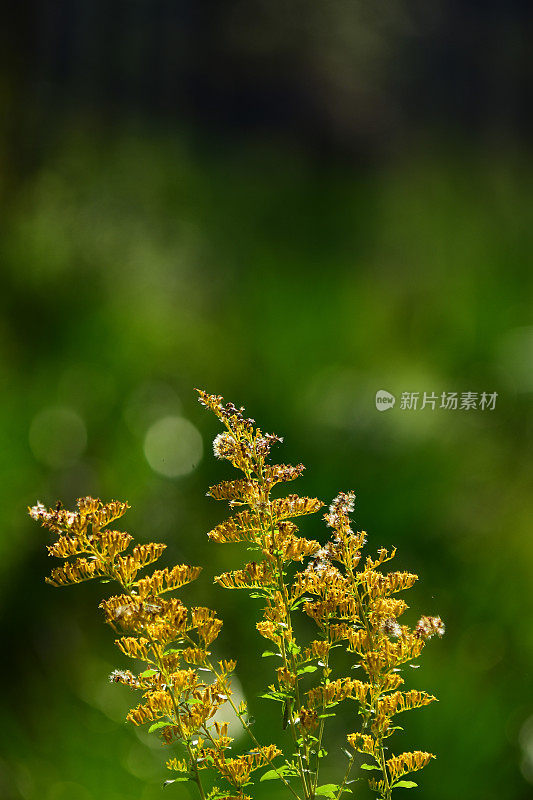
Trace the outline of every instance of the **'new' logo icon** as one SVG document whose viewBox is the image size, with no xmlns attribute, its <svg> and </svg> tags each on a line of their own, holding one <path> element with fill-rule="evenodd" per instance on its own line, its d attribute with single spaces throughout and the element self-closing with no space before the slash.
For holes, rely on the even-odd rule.
<svg viewBox="0 0 533 800">
<path fill-rule="evenodd" d="M 388 392 L 384 390 L 380 390 L 376 392 L 375 402 L 377 410 L 384 411 L 393 408 L 395 404 L 396 400 L 395 396 Z"/>
</svg>

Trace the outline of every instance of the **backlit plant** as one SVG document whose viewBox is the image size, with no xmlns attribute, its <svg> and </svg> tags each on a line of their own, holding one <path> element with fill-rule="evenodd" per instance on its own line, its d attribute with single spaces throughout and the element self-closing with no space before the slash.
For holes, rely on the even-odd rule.
<svg viewBox="0 0 533 800">
<path fill-rule="evenodd" d="M 251 800 L 256 772 L 261 771 L 260 781 L 280 780 L 288 795 L 303 800 L 326 797 L 336 800 L 346 793 L 358 796 L 357 771 L 370 775 L 369 786 L 381 800 L 390 800 L 393 789 L 417 786 L 404 777 L 425 767 L 434 755 L 420 751 L 392 754 L 389 740 L 397 729 L 396 715 L 430 704 L 436 698 L 423 691 L 404 688 L 403 667 L 418 659 L 428 639 L 445 631 L 440 617 L 422 616 L 413 628 L 398 621 L 408 607 L 397 594 L 413 586 L 418 576 L 407 572 L 382 570 L 396 555 L 383 548 L 363 561 L 364 533 L 351 530 L 354 492 L 339 492 L 323 518 L 331 533 L 325 544 L 301 536 L 293 519 L 320 511 L 322 501 L 293 494 L 272 498 L 273 487 L 300 477 L 305 467 L 270 463 L 270 450 L 283 439 L 260 429 L 231 403 L 224 405 L 221 397 L 199 391 L 200 402 L 214 412 L 225 428 L 212 443 L 216 457 L 228 460 L 243 476 L 211 487 L 207 494 L 240 510 L 207 534 L 216 543 L 246 542 L 254 560 L 214 578 L 222 588 L 245 591 L 263 603 L 262 618 L 256 625 L 258 633 L 271 643 L 262 656 L 279 660 L 263 698 L 280 704 L 280 741 L 274 745 L 259 742 L 245 702 L 233 702 L 230 678 L 236 667 L 235 660 L 215 660 L 210 649 L 223 624 L 214 611 L 203 607 L 188 608 L 173 593 L 199 576 L 201 568 L 182 564 L 144 574 L 143 570 L 161 558 L 165 544 L 134 544 L 130 534 L 109 529 L 127 510 L 128 504 L 80 498 L 76 512 L 38 504 L 29 513 L 58 537 L 47 551 L 66 562 L 53 570 L 47 581 L 57 587 L 95 579 L 118 583 L 118 594 L 101 601 L 104 618 L 117 634 L 116 643 L 123 654 L 133 660 L 135 669 L 115 669 L 109 679 L 139 691 L 141 701 L 126 715 L 129 722 L 150 727 L 174 752 L 166 763 L 172 775 L 164 784 L 194 782 L 201 800 Z M 340 744 L 346 759 L 337 783 L 320 784 L 319 771 L 331 748 L 328 724 L 346 700 L 347 733 Z M 249 750 L 234 755 L 227 725 L 236 716 L 249 739 Z M 306 638 L 294 625 L 298 614 L 310 618 L 315 632 Z M 346 650 L 351 663 L 349 676 L 339 674 L 338 653 Z M 356 667 L 360 677 L 350 677 Z"/>
</svg>

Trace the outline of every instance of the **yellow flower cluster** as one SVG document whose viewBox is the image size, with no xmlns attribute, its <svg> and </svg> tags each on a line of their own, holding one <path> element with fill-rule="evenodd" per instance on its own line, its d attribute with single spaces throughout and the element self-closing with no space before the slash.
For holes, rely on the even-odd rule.
<svg viewBox="0 0 533 800">
<path fill-rule="evenodd" d="M 57 536 L 48 553 L 65 561 L 46 580 L 55 587 L 96 579 L 117 582 L 120 591 L 100 603 L 105 619 L 117 635 L 116 644 L 123 655 L 138 663 L 135 669 L 115 669 L 109 679 L 141 694 L 126 718 L 135 725 L 149 724 L 167 746 L 180 745 L 180 757 L 166 761 L 173 777 L 165 782 L 193 781 L 202 800 L 249 800 L 255 771 L 270 767 L 260 780 L 280 780 L 296 800 L 312 800 L 321 796 L 341 800 L 357 762 L 380 776 L 368 782 L 381 800 L 390 800 L 393 789 L 416 785 L 401 778 L 428 765 L 433 755 L 419 751 L 390 755 L 388 741 L 396 729 L 395 715 L 429 705 L 436 699 L 432 694 L 404 687 L 403 667 L 419 657 L 428 640 L 445 632 L 440 616 L 422 616 L 413 627 L 398 621 L 409 607 L 398 594 L 412 587 L 418 576 L 406 571 L 386 571 L 397 551 L 380 548 L 374 556 L 362 557 L 367 533 L 351 529 L 355 493 L 339 492 L 323 516 L 330 535 L 325 543 L 301 535 L 295 520 L 317 513 L 325 505 L 320 499 L 294 494 L 272 497 L 273 488 L 301 477 L 304 465 L 271 464 L 271 449 L 283 441 L 280 436 L 263 432 L 241 409 L 199 389 L 199 401 L 216 415 L 224 428 L 213 441 L 214 456 L 229 461 L 242 475 L 210 487 L 210 497 L 228 502 L 232 515 L 207 534 L 217 544 L 245 543 L 251 560 L 214 578 L 222 588 L 247 591 L 263 605 L 257 632 L 271 643 L 262 656 L 274 658 L 273 680 L 262 697 L 279 704 L 280 734 L 291 738 L 289 746 L 261 745 L 253 732 L 245 703 L 234 705 L 229 678 L 237 666 L 234 660 L 213 661 L 210 649 L 223 626 L 215 611 L 202 606 L 189 608 L 172 593 L 198 578 L 201 568 L 184 564 L 144 571 L 164 555 L 164 543 L 134 544 L 131 534 L 109 529 L 126 511 L 129 505 L 114 501 L 106 504 L 89 497 L 79 499 L 76 511 L 35 505 L 28 513 Z M 319 773 L 329 733 L 329 722 L 342 702 L 348 705 L 357 730 L 348 734 L 348 764 L 338 784 L 319 785 Z M 251 749 L 240 755 L 230 751 L 234 742 L 218 712 L 229 705 L 253 743 Z M 225 788 L 204 789 L 204 771 L 210 771 L 224 781 Z"/>
<path fill-rule="evenodd" d="M 275 484 L 293 480 L 303 474 L 303 465 L 268 464 L 271 447 L 283 440 L 274 434 L 266 434 L 239 408 L 199 389 L 199 401 L 216 415 L 225 428 L 213 442 L 216 457 L 227 460 L 244 475 L 211 487 L 208 495 L 242 509 L 207 534 L 216 543 L 246 542 L 249 550 L 255 551 L 255 560 L 214 578 L 223 588 L 247 590 L 263 600 L 263 617 L 257 625 L 258 632 L 273 643 L 282 664 L 275 671 L 277 681 L 264 696 L 281 704 L 283 727 L 290 727 L 295 745 L 288 769 L 300 778 L 304 800 L 315 798 L 326 722 L 336 705 L 347 699 L 356 702 L 362 730 L 347 737 L 353 752 L 344 781 L 334 788 L 334 797 L 341 798 L 358 751 L 372 758 L 383 779 L 371 783 L 384 800 L 389 800 L 396 781 L 406 772 L 422 768 L 429 760 L 429 754 L 405 754 L 386 761 L 384 741 L 394 732 L 393 717 L 398 713 L 427 705 L 436 698 L 418 690 L 398 691 L 403 682 L 400 667 L 418 657 L 430 636 L 445 632 L 439 617 L 422 617 L 413 630 L 397 621 L 409 606 L 395 595 L 412 587 L 418 576 L 404 571 L 382 571 L 382 566 L 393 559 L 397 551 L 380 548 L 375 557 L 361 557 L 367 534 L 352 530 L 350 515 L 354 508 L 354 492 L 340 492 L 332 502 L 323 518 L 333 534 L 326 544 L 300 536 L 293 518 L 317 512 L 324 504 L 319 500 L 291 494 L 283 498 L 272 498 L 271 491 Z M 365 674 L 364 680 L 333 676 L 332 651 L 341 644 Z M 302 611 L 315 622 L 319 635 L 307 646 L 301 646 L 295 627 L 295 615 Z"/>
<path fill-rule="evenodd" d="M 186 760 L 170 759 L 166 766 L 183 774 L 181 779 L 196 782 L 202 798 L 206 798 L 200 777 L 200 770 L 210 767 L 232 787 L 221 792 L 219 797 L 245 799 L 243 789 L 253 772 L 271 762 L 280 753 L 274 746 L 260 747 L 252 754 L 228 759 L 225 752 L 232 746 L 227 724 L 213 718 L 227 702 L 244 723 L 246 708 L 233 706 L 229 677 L 236 667 L 236 661 L 211 662 L 209 648 L 219 634 L 223 624 L 214 611 L 200 606 L 189 609 L 176 597 L 167 595 L 198 577 L 201 568 L 182 564 L 140 575 L 141 570 L 159 560 L 166 546 L 159 543 L 137 544 L 127 553 L 134 538 L 128 533 L 110 530 L 106 527 L 125 513 L 128 504 L 113 502 L 106 504 L 92 498 L 81 498 L 76 511 L 49 509 L 40 503 L 28 510 L 31 516 L 57 535 L 57 540 L 47 548 L 50 555 L 64 559 L 66 563 L 54 569 L 46 580 L 54 586 L 63 586 L 97 578 L 118 583 L 121 592 L 103 600 L 100 605 L 106 621 L 118 635 L 116 643 L 122 653 L 143 666 L 137 671 L 116 669 L 109 679 L 142 693 L 142 701 L 128 712 L 127 721 L 137 725 L 149 724 L 167 746 L 180 741 L 187 754 Z M 208 680 L 200 676 L 211 673 Z"/>
</svg>

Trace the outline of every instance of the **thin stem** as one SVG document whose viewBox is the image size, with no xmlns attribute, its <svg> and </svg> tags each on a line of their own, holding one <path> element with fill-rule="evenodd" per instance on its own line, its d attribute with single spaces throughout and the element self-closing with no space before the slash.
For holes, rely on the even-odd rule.
<svg viewBox="0 0 533 800">
<path fill-rule="evenodd" d="M 352 588 L 356 601 L 360 619 L 365 629 L 371 650 L 374 644 L 374 639 L 359 591 L 358 581 L 354 572 L 351 556 L 347 548 L 343 547 L 344 564 L 348 575 L 352 585 Z M 363 723 L 361 729 L 361 734 L 367 729 L 372 711 L 375 707 L 376 702 L 379 698 L 380 692 L 380 684 L 378 680 L 377 685 L 377 693 L 372 692 L 374 685 L 373 675 L 368 674 L 371 681 L 372 691 L 370 702 L 363 713 Z M 340 797 L 353 768 L 357 752 L 354 753 L 348 763 L 346 771 L 338 793 L 335 800 L 339 800 Z M 381 759 L 378 763 L 383 771 L 383 765 Z M 387 799 L 390 800 L 390 793 Z M 383 757 L 383 748 L 381 752 Z"/>
<path fill-rule="evenodd" d="M 336 800 L 340 798 L 345 785 L 350 775 L 353 768 L 355 759 L 357 755 L 357 752 L 354 752 L 348 763 L 343 780 L 341 784 L 340 789 L 336 797 Z M 363 722 L 361 730 L 361 733 L 363 733 L 367 730 L 370 719 L 371 712 L 371 708 L 366 708 L 363 717 Z"/>
<path fill-rule="evenodd" d="M 325 718 L 323 717 L 320 722 L 317 747 L 316 768 L 314 781 L 312 789 L 314 796 L 318 783 L 319 772 L 320 764 L 320 754 L 322 743 L 325 724 Z M 329 648 L 325 658 L 323 670 L 323 674 L 326 680 L 327 680 L 330 673 L 329 666 Z M 329 643 L 329 624 L 326 618 L 325 624 L 327 639 Z M 325 715 L 326 708 L 325 697 L 323 697 L 322 706 L 322 715 Z"/>
<path fill-rule="evenodd" d="M 307 782 L 301 749 L 298 740 L 292 705 L 289 708 L 289 719 L 292 736 L 298 755 L 298 766 L 305 800 L 309 800 L 312 796 L 310 786 Z M 287 589 L 283 580 L 283 567 L 280 556 L 276 554 L 278 588 L 282 596 L 287 627 L 292 642 L 294 641 Z M 294 653 L 290 653 L 290 665 L 283 636 L 281 638 L 281 648 L 284 665 L 287 670 L 291 667 L 295 680 L 295 698 L 299 709 L 301 706 L 298 683 L 297 668 Z M 269 489 L 265 489 L 265 483 L 262 470 L 262 465 L 258 463 L 256 472 L 261 488 L 265 494 L 265 499 L 270 507 L 269 494 Z M 308 770 L 309 768 L 309 751 L 306 733 L 302 727 L 302 736 Z M 267 533 L 260 514 L 254 510 L 261 531 L 265 534 Z M 269 530 L 273 538 L 275 528 L 274 521 L 270 510 Z M 250 471 L 245 471 L 246 477 L 250 479 Z"/>
<path fill-rule="evenodd" d="M 384 793 L 386 800 L 391 800 L 391 790 L 389 782 L 386 764 L 383 746 L 380 742 L 380 768 L 381 766 L 384 782 Z"/>
<path fill-rule="evenodd" d="M 158 646 L 148 630 L 144 630 L 143 633 L 147 638 L 151 645 L 152 651 L 155 657 L 158 669 L 165 680 L 166 688 L 171 699 L 176 718 L 176 722 L 182 739 L 185 745 L 195 777 L 195 783 L 197 784 L 201 800 L 206 800 L 206 796 L 202 785 L 198 767 L 191 747 L 186 737 L 182 724 L 174 693 L 171 687 L 168 674 L 164 668 Z M 106 576 L 116 581 L 127 595 L 135 599 L 130 584 L 124 584 L 119 575 L 117 574 L 113 563 L 110 564 L 111 569 Z M 88 543 L 92 552 L 98 560 L 105 564 L 105 560 L 100 552 L 92 544 Z"/>
<path fill-rule="evenodd" d="M 222 681 L 222 685 L 226 693 L 228 701 L 233 710 L 240 722 L 243 728 L 256 746 L 262 750 L 262 746 L 256 737 L 248 724 L 244 719 L 231 697 L 230 688 L 226 677 L 223 673 L 219 673 L 213 663 L 208 659 L 204 662 L 217 678 Z M 274 764 L 272 759 L 267 758 L 269 763 L 277 773 L 281 780 L 297 800 L 302 800 L 297 793 L 279 770 L 279 768 Z M 194 641 L 186 632 L 185 637 L 192 645 L 197 646 Z"/>
<path fill-rule="evenodd" d="M 336 800 L 339 800 L 342 794 L 345 785 L 348 779 L 352 769 L 356 757 L 356 753 L 354 753 L 348 763 L 348 765 L 344 776 L 338 792 L 336 796 Z"/>
<path fill-rule="evenodd" d="M 291 617 L 287 589 L 283 580 L 283 567 L 280 556 L 276 556 L 276 562 L 277 566 L 279 589 L 282 596 L 283 600 L 287 629 L 290 635 L 290 642 L 294 641 Z M 300 770 L 305 798 L 312 798 L 312 791 L 310 783 L 311 779 L 309 774 L 309 784 L 306 777 L 301 750 L 301 747 L 298 742 L 292 706 L 290 707 L 289 713 L 291 728 L 295 745 L 297 747 L 300 766 Z M 285 668 L 293 673 L 295 681 L 295 698 L 298 709 L 301 708 L 301 702 L 299 690 L 297 668 L 295 657 L 293 652 L 290 653 L 290 662 L 287 653 L 284 637 L 281 638 L 282 654 Z M 302 727 L 302 736 L 307 767 L 309 770 L 309 746 L 306 733 Z M 273 521 L 271 524 L 273 530 Z"/>
<path fill-rule="evenodd" d="M 269 526 L 264 525 L 261 513 L 256 509 L 250 509 L 255 514 L 260 530 L 265 536 L 269 529 L 273 538 L 275 527 L 269 497 L 270 489 L 266 487 L 263 475 L 263 459 L 256 457 L 255 465 L 243 464 L 241 470 L 249 481 L 253 471 L 257 476 L 261 489 L 270 512 Z M 302 748 L 298 743 L 295 720 L 291 703 L 289 710 L 289 719 L 291 731 L 298 757 L 298 766 L 305 800 L 311 800 L 314 795 L 311 786 L 311 777 L 307 782 L 302 753 Z M 290 605 L 286 587 L 283 578 L 283 567 L 280 556 L 276 554 L 278 588 L 282 596 L 286 623 L 291 642 L 294 642 L 290 611 Z M 284 666 L 287 671 L 292 671 L 295 681 L 295 698 L 299 709 L 301 707 L 296 660 L 293 652 L 290 653 L 290 664 L 287 654 L 284 638 L 282 635 L 281 640 L 281 648 Z M 304 729 L 301 729 L 305 757 L 309 773 L 309 747 L 308 738 Z M 223 423 L 231 436 L 236 436 L 227 420 L 223 418 Z"/>
<path fill-rule="evenodd" d="M 201 781 L 199 769 L 192 749 L 184 731 L 178 707 L 173 690 L 172 691 L 169 675 L 164 667 L 159 647 L 151 635 L 149 631 L 145 630 L 144 633 L 147 637 L 152 647 L 156 660 L 159 671 L 165 680 L 166 689 L 171 699 L 175 714 L 177 724 L 181 738 L 185 745 L 194 774 L 196 783 L 200 794 L 201 800 L 206 800 L 206 798 Z M 134 596 L 128 586 L 127 588 L 119 581 L 125 590 L 132 597 Z"/>
<path fill-rule="evenodd" d="M 249 726 L 242 717 L 237 708 L 229 696 L 227 697 L 234 711 L 238 717 L 244 729 L 257 747 L 262 748 L 262 747 Z M 282 781 L 294 796 L 297 800 L 301 800 L 300 796 L 297 793 L 279 770 L 279 768 L 275 766 L 271 759 L 267 759 L 279 776 Z"/>
<path fill-rule="evenodd" d="M 158 656 L 158 661 L 161 674 L 164 676 L 168 691 L 171 698 L 176 717 L 177 724 L 179 729 L 180 735 L 186 747 L 188 753 L 195 777 L 195 781 L 197 785 L 200 794 L 201 800 L 206 800 L 206 798 L 201 781 L 199 768 L 189 743 L 185 735 L 174 694 L 169 684 L 167 674 Z M 151 638 L 148 633 L 149 638 Z"/>
</svg>

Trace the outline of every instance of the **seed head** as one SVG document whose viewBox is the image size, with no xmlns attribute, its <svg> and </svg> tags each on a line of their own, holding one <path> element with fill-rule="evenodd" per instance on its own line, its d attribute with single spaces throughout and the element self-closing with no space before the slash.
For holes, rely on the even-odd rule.
<svg viewBox="0 0 533 800">
<path fill-rule="evenodd" d="M 440 617 L 422 616 L 418 622 L 415 631 L 415 637 L 426 640 L 429 639 L 436 634 L 441 638 L 445 632 L 445 625 Z"/>
<path fill-rule="evenodd" d="M 236 440 L 227 432 L 223 432 L 216 436 L 213 442 L 213 451 L 216 458 L 223 459 L 232 459 L 236 452 Z"/>
<path fill-rule="evenodd" d="M 384 620 L 381 626 L 383 631 L 391 636 L 398 637 L 400 636 L 402 632 L 401 628 L 396 619 L 392 617 Z"/>
</svg>

